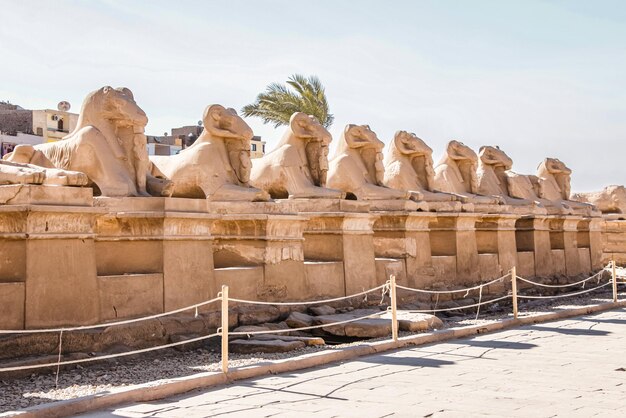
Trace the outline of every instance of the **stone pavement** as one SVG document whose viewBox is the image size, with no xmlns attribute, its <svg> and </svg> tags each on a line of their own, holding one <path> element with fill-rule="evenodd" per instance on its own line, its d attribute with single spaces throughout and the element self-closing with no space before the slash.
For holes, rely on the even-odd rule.
<svg viewBox="0 0 626 418">
<path fill-rule="evenodd" d="M 481 416 L 516 417 L 581 417 L 600 416 L 611 417 L 626 416 L 626 310 L 622 309 L 561 321 L 541 324 L 463 339 L 383 353 L 340 364 L 333 364 L 293 373 L 239 381 L 227 386 L 194 391 L 162 400 L 123 406 L 84 415 L 84 417 L 183 417 L 188 418 L 214 416 L 243 417 L 308 417 L 382 417 L 393 416 L 458 417 Z"/>
</svg>

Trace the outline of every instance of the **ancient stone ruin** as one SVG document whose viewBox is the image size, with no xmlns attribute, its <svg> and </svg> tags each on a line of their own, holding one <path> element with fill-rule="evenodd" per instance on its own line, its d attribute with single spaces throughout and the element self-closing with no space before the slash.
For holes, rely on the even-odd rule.
<svg viewBox="0 0 626 418">
<path fill-rule="evenodd" d="M 497 147 L 483 147 L 478 154 L 459 141 L 451 141 L 441 162 L 433 164 L 432 151 L 421 138 L 400 130 L 386 147 L 368 125 L 346 125 L 333 157 L 327 157 L 332 137 L 312 116 L 296 112 L 277 148 L 259 160 L 250 160 L 251 129 L 234 110 L 218 105 L 207 106 L 203 116 L 205 130 L 193 145 L 174 156 L 147 157 L 144 129 L 148 120 L 128 88 L 104 87 L 86 96 L 77 128 L 62 141 L 34 146 L 20 146 L 0 164 L 0 329 L 30 329 L 91 324 L 164 312 L 212 299 L 225 283 L 234 298 L 265 301 L 302 301 L 350 295 L 380 285 L 393 273 L 400 284 L 417 288 L 467 286 L 500 277 L 513 267 L 524 277 L 574 276 L 599 270 L 611 257 L 626 263 L 626 200 L 623 186 L 613 186 L 594 194 L 570 196 L 570 168 L 555 158 L 544 159 L 535 176 L 512 173 L 513 160 Z"/>
</svg>

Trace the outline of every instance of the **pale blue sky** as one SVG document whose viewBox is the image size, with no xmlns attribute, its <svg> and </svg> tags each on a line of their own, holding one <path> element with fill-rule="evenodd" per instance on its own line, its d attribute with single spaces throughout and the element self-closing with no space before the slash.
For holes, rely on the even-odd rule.
<svg viewBox="0 0 626 418">
<path fill-rule="evenodd" d="M 128 86 L 150 118 L 148 133 L 157 135 L 177 126 L 196 123 L 206 105 L 217 102 L 240 110 L 272 81 L 284 81 L 291 73 L 317 74 L 323 82 L 336 120 L 331 130 L 336 140 L 346 123 L 368 123 L 386 143 L 399 129 L 413 131 L 432 147 L 438 160 L 448 139 L 459 139 L 477 150 L 480 145 L 499 145 L 514 159 L 514 171 L 531 174 L 545 156 L 559 157 L 574 170 L 573 190 L 594 190 L 608 184 L 626 184 L 626 169 L 623 162 L 626 151 L 626 1 L 506 1 L 268 1 L 22 1 L 0 0 L 0 97 L 28 108 L 54 107 L 59 100 L 69 100 L 76 112 L 85 94 L 103 85 Z M 251 117 L 247 123 L 272 146 L 283 133 Z"/>
</svg>

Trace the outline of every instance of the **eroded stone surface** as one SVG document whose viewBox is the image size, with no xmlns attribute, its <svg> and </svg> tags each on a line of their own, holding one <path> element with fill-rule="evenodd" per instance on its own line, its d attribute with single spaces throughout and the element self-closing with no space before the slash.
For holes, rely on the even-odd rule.
<svg viewBox="0 0 626 418">
<path fill-rule="evenodd" d="M 287 325 L 288 325 L 292 328 L 301 328 L 311 326 L 314 320 L 314 317 L 300 312 L 291 312 L 289 316 L 285 321 Z"/>
<path fill-rule="evenodd" d="M 626 214 L 626 188 L 622 185 L 610 185 L 599 191 L 584 193 L 575 193 L 570 196 L 571 200 L 594 205 L 604 214 Z"/>
<path fill-rule="evenodd" d="M 229 343 L 229 347 L 232 352 L 241 354 L 256 353 L 275 353 L 291 351 L 303 348 L 307 345 L 302 341 L 285 341 L 278 339 L 265 340 L 253 339 L 250 340 L 238 339 Z"/>
<path fill-rule="evenodd" d="M 332 335 L 352 337 L 373 338 L 388 336 L 391 334 L 391 321 L 377 318 L 369 318 L 343 324 L 322 327 L 322 330 Z M 380 311 L 365 310 L 359 309 L 348 313 L 337 314 L 333 315 L 327 315 L 314 317 L 313 323 L 317 325 L 328 324 L 355 319 L 364 316 L 373 314 Z"/>
<path fill-rule="evenodd" d="M 331 315 L 336 313 L 336 309 L 332 307 L 327 305 L 321 305 L 323 306 L 318 306 L 310 307 L 309 310 L 313 315 L 321 316 L 322 315 Z"/>
<path fill-rule="evenodd" d="M 314 117 L 301 112 L 296 112 L 291 117 L 289 126 L 276 148 L 261 158 L 254 161 L 251 174 L 251 184 L 266 191 L 274 198 L 320 198 L 341 199 L 346 195 L 341 191 L 326 188 L 328 168 L 328 149 L 332 138 L 330 134 Z"/>
<path fill-rule="evenodd" d="M 397 310 L 397 318 L 400 330 L 403 331 L 415 332 L 439 329 L 443 328 L 443 323 L 439 318 L 434 315 L 419 313 L 414 313 L 409 311 Z M 381 316 L 382 319 L 391 320 L 391 311 Z"/>
<path fill-rule="evenodd" d="M 102 196 L 148 196 L 149 166 L 148 154 L 144 129 L 148 121 L 146 114 L 135 102 L 132 92 L 127 88 L 114 88 L 106 86 L 87 95 L 82 106 L 75 130 L 62 140 L 33 146 L 27 145 L 19 145 L 15 151 L 6 157 L 9 161 L 43 167 L 44 176 L 40 181 L 34 178 L 34 183 L 46 182 L 46 177 L 51 184 L 70 185 L 86 185 L 88 180 L 96 185 Z M 159 194 L 165 186 L 161 184 Z M 155 179 L 155 183 L 163 182 Z"/>
<path fill-rule="evenodd" d="M 349 124 L 345 128 L 340 139 L 334 156 L 329 164 L 328 181 L 328 187 L 341 190 L 359 200 L 407 199 L 409 196 L 409 192 L 389 188 L 384 185 L 384 168 L 382 151 L 384 144 L 367 125 L 357 125 Z"/>
<path fill-rule="evenodd" d="M 170 179 L 174 183 L 172 197 L 206 198 L 212 201 L 268 201 L 270 196 L 265 192 L 249 185 L 252 162 L 250 158 L 250 141 L 253 135 L 251 128 L 238 116 L 235 110 L 215 104 L 207 107 L 203 116 L 204 131 L 192 145 L 173 156 L 151 156 L 152 173 L 155 177 Z"/>
<path fill-rule="evenodd" d="M 439 192 L 435 184 L 435 173 L 433 168 L 432 149 L 414 134 L 403 131 L 398 131 L 389 145 L 384 161 L 385 166 L 384 185 L 399 190 L 405 190 L 410 192 L 410 198 L 417 201 L 423 200 L 436 203 L 433 207 L 436 211 L 461 211 L 461 204 L 453 194 Z"/>
</svg>

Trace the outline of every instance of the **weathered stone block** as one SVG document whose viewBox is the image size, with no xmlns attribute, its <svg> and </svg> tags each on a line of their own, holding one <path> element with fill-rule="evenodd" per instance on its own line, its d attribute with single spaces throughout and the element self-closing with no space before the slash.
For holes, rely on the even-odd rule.
<svg viewBox="0 0 626 418">
<path fill-rule="evenodd" d="M 345 296 L 345 290 L 344 269 L 343 262 L 322 262 L 304 261 L 306 288 L 306 296 L 312 300 L 316 299 L 331 298 Z"/>
<path fill-rule="evenodd" d="M 163 312 L 163 274 L 129 274 L 127 275 L 103 276 L 98 276 L 98 283 L 100 302 L 100 313 L 102 320 L 109 320 L 113 319 L 135 317 L 154 314 Z"/>
<path fill-rule="evenodd" d="M 455 256 L 432 256 L 432 263 L 435 274 L 435 277 L 439 280 L 443 280 L 450 284 L 454 283 L 457 277 L 456 274 L 456 265 L 457 261 Z"/>
<path fill-rule="evenodd" d="M 560 249 L 554 249 L 556 250 L 551 250 L 553 267 L 553 274 L 561 274 L 566 275 L 566 268 L 565 251 Z"/>
<path fill-rule="evenodd" d="M 223 285 L 229 286 L 229 296 L 235 298 L 250 300 L 258 300 L 257 288 L 263 284 L 264 272 L 263 266 L 254 266 L 252 267 L 239 267 L 217 268 L 214 271 L 214 287 L 210 297 L 215 297 Z"/>
<path fill-rule="evenodd" d="M 517 263 L 516 267 L 517 271 L 517 275 L 523 277 L 535 277 L 535 268 L 534 251 L 518 251 L 517 254 Z"/>
<path fill-rule="evenodd" d="M 592 270 L 591 262 L 590 249 L 588 248 L 578 248 L 580 268 L 582 273 L 589 274 Z"/>
<path fill-rule="evenodd" d="M 377 285 L 384 284 L 388 279 L 389 281 L 391 275 L 395 275 L 396 279 L 396 283 L 404 286 L 408 285 L 406 272 L 405 261 L 404 259 L 383 258 L 375 258 L 376 268 Z"/>
<path fill-rule="evenodd" d="M 100 315 L 95 259 L 94 243 L 92 239 L 29 239 L 27 243 L 28 258 L 27 263 L 25 314 L 25 327 L 30 328 L 51 327 L 69 325 L 84 325 L 98 322 Z"/>
<path fill-rule="evenodd" d="M 492 254 L 479 254 L 480 276 L 481 280 L 491 280 L 497 278 L 501 276 L 501 272 L 499 262 L 498 253 Z"/>
<path fill-rule="evenodd" d="M 24 329 L 24 312 L 25 284 L 23 283 L 0 283 L 0 329 Z"/>
<path fill-rule="evenodd" d="M 213 287 L 213 262 L 211 241 L 194 241 L 168 240 L 163 243 L 163 251 L 164 309 L 168 311 L 208 300 L 216 296 L 212 293 Z"/>
</svg>

